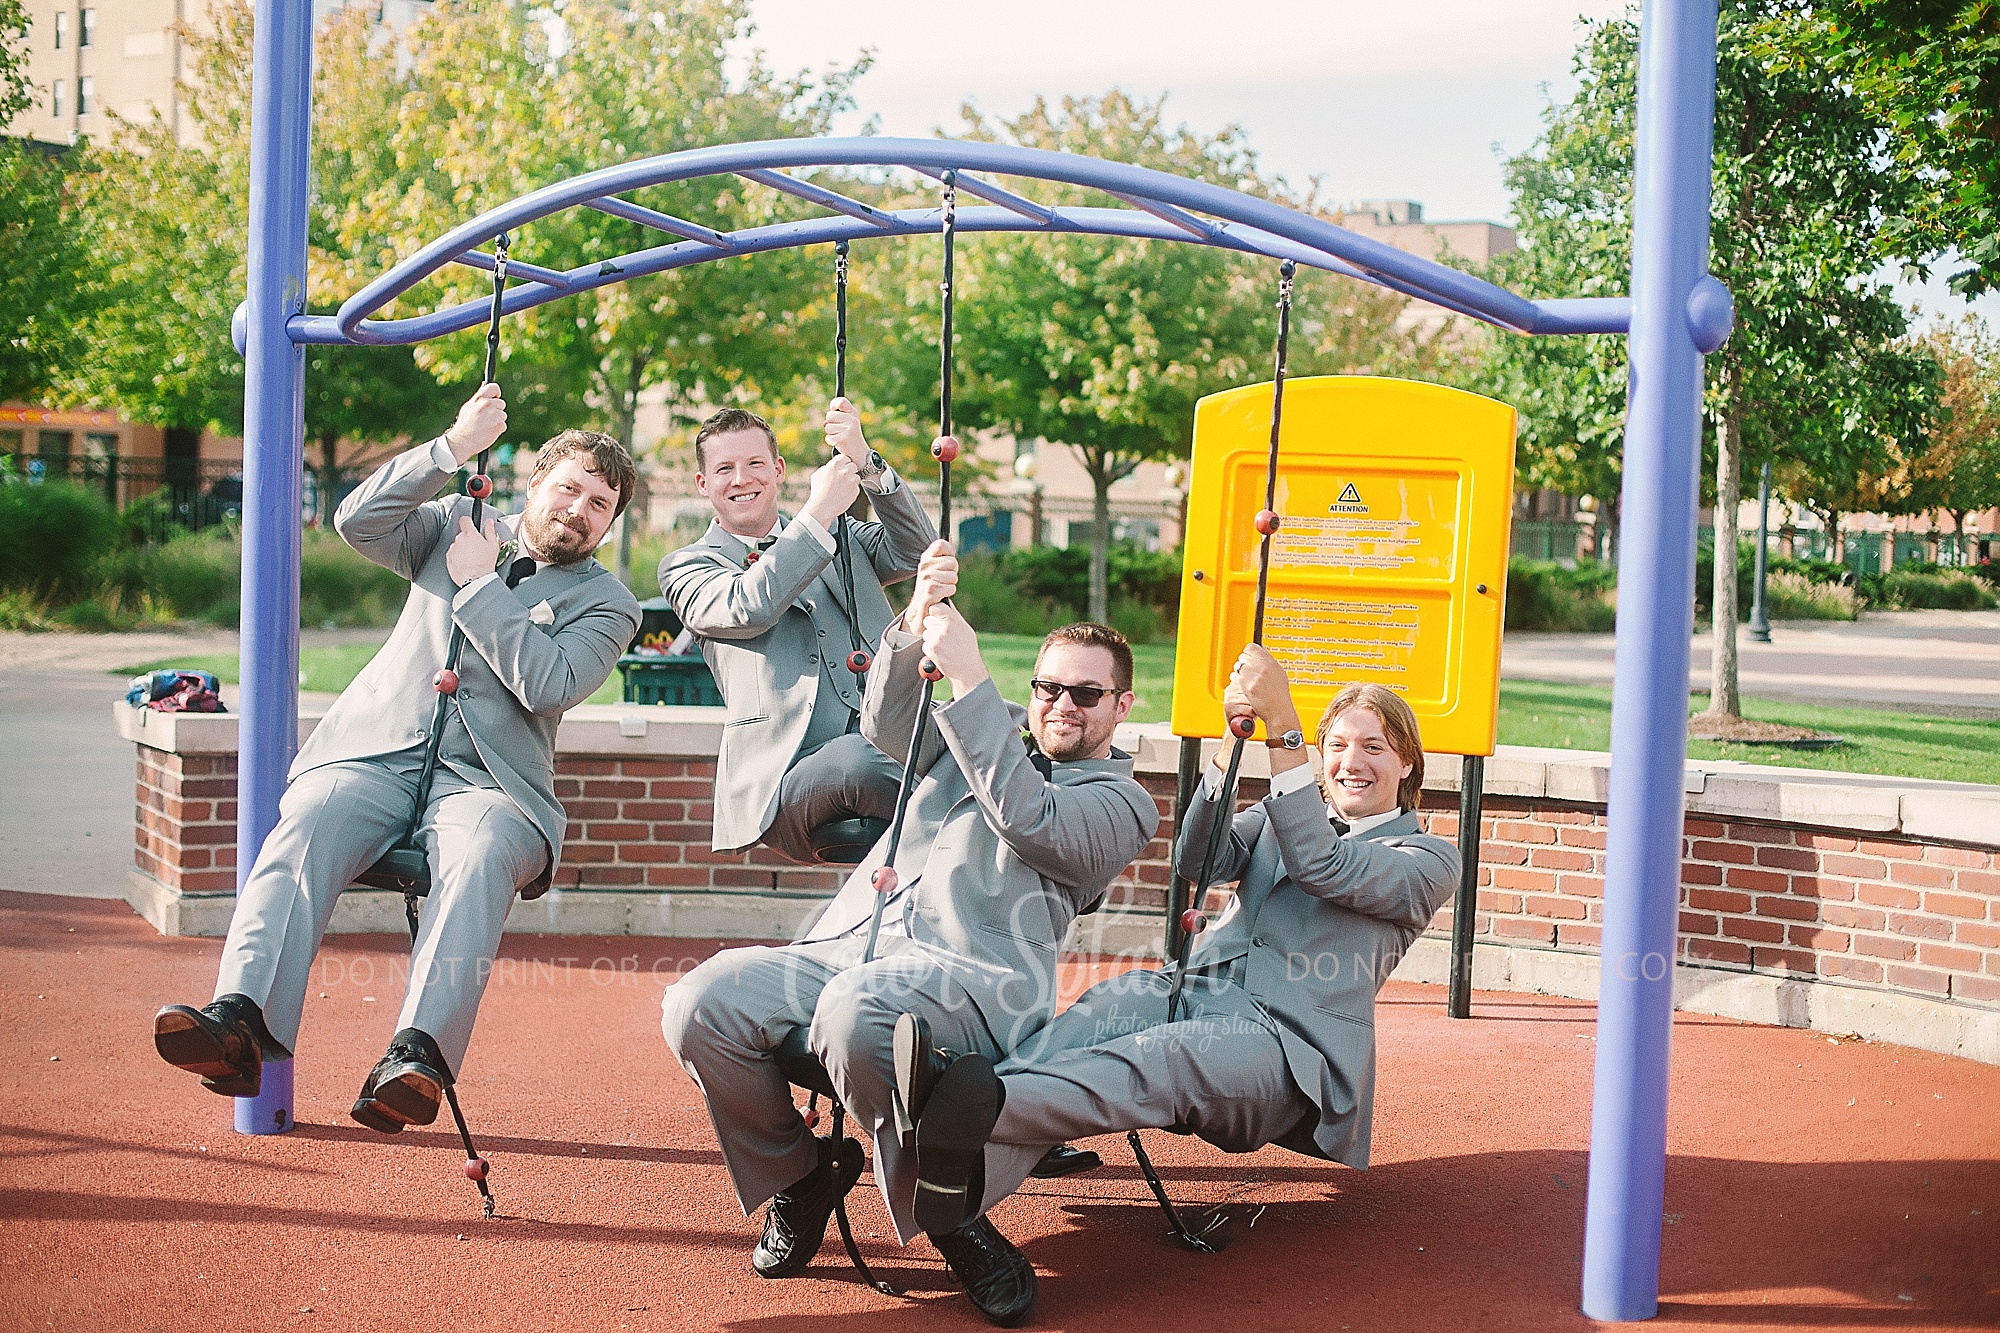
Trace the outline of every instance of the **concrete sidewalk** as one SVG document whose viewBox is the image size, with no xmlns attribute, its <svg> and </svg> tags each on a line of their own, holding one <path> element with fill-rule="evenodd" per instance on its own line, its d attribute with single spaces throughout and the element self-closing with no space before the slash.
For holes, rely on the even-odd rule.
<svg viewBox="0 0 2000 1333">
<path fill-rule="evenodd" d="M 1745 629 L 1738 635 L 1740 688 L 1744 696 L 1839 706 L 1884 708 L 1980 718 L 2000 718 L 2000 610 L 1986 611 L 1865 612 L 1857 622 L 1794 621 L 1774 623 L 1770 645 L 1751 642 Z M 1549 634 L 1509 632 L 1503 642 L 1502 678 L 1606 686 L 1612 684 L 1615 637 L 1611 634 Z M 1708 691 L 1714 638 L 1704 631 L 1692 639 L 1689 689 Z"/>
</svg>

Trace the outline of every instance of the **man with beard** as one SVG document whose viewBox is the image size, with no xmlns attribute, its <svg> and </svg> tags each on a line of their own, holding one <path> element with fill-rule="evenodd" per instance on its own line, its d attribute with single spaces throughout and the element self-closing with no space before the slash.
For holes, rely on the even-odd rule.
<svg viewBox="0 0 2000 1333">
<path fill-rule="evenodd" d="M 1255 716 L 1269 736 L 1272 774 L 1268 796 L 1225 826 L 1213 881 L 1238 885 L 1227 911 L 1193 948 L 1174 1023 L 1166 1022 L 1173 970 L 1134 970 L 1094 986 L 1035 1037 L 996 1063 L 915 1005 L 897 1024 L 894 1041 L 898 1106 L 905 1107 L 917 1173 L 920 1225 L 944 1226 L 996 1204 L 1020 1184 L 1047 1142 L 1151 1127 L 1193 1133 L 1228 1152 L 1249 1152 L 1270 1143 L 1365 1170 L 1369 1160 L 1375 1068 L 1375 993 L 1458 884 L 1461 858 L 1452 842 L 1423 832 L 1417 815 L 1424 759 L 1417 718 L 1401 696 L 1381 684 L 1350 685 L 1329 702 L 1317 726 L 1320 765 L 1315 773 L 1284 671 L 1269 651 L 1253 643 L 1239 657 L 1223 702 L 1229 718 Z M 1211 765 L 1176 840 L 1177 871 L 1196 878 L 1223 808 L 1219 771 Z"/>
<path fill-rule="evenodd" d="M 342 503 L 334 521 L 342 537 L 361 554 L 411 580 L 411 590 L 392 637 L 325 715 L 294 761 L 279 815 L 239 893 L 211 1005 L 169 1005 L 153 1021 L 158 1053 L 223 1096 L 255 1096 L 265 1055 L 287 1059 L 297 1039 L 311 966 L 340 893 L 405 834 L 416 806 L 438 679 L 455 625 L 466 635 L 433 778 L 417 833 L 433 875 L 399 1023 L 385 1055 L 368 1075 L 351 1113 L 360 1124 L 387 1134 L 434 1121 L 440 1097 L 459 1069 L 513 895 L 538 897 L 552 881 L 566 819 L 553 790 L 554 742 L 561 717 L 599 688 L 640 625 L 637 599 L 591 556 L 633 493 L 637 470 L 617 441 L 591 431 L 565 430 L 541 448 L 520 517 L 492 517 L 475 530 L 469 498 L 434 498 L 457 470 L 500 437 L 507 420 L 499 388 L 479 387 L 442 437 L 393 458 Z"/>
<path fill-rule="evenodd" d="M 959 569 L 948 543 L 938 542 L 922 558 L 910 607 L 885 634 L 868 683 L 862 733 L 895 761 L 912 765 L 915 786 L 894 862 L 901 881 L 888 888 L 875 960 L 862 964 L 876 894 L 872 873 L 890 859 L 886 837 L 856 869 L 831 903 L 792 946 L 723 951 L 666 991 L 662 1020 L 667 1041 L 703 1091 L 736 1192 L 746 1212 L 771 1201 L 752 1265 L 764 1277 L 800 1273 L 819 1248 L 835 1197 L 857 1179 L 863 1163 L 859 1143 L 815 1140 L 797 1113 L 778 1056 L 801 1028 L 847 1109 L 876 1139 L 875 1175 L 903 1241 L 914 1236 L 913 1173 L 895 1124 L 890 1033 L 904 1010 L 924 1011 L 939 1037 L 996 1059 L 1032 1037 L 1054 1015 L 1059 950 L 1071 920 L 1100 903 L 1109 885 L 1151 840 L 1160 818 L 1152 796 L 1132 777 L 1132 761 L 1110 743 L 1133 704 L 1131 650 L 1117 631 L 1090 623 L 1054 631 L 1041 647 L 1028 708 L 1005 704 L 987 673 L 972 629 L 948 603 Z M 988 1319 L 1016 1323 L 1033 1306 L 1035 1274 L 1024 1258 L 984 1218 L 930 1236 Z M 919 660 L 929 656 L 951 684 L 952 701 L 936 706 L 919 753 L 907 754 L 921 696 Z"/>
</svg>

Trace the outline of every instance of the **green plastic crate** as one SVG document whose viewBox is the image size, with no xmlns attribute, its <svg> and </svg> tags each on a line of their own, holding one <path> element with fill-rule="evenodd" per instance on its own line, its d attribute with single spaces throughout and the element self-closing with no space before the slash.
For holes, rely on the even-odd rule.
<svg viewBox="0 0 2000 1333">
<path fill-rule="evenodd" d="M 724 701 L 705 660 L 701 655 L 669 656 L 636 652 L 621 657 L 617 663 L 623 678 L 623 700 L 627 703 L 722 707 Z"/>
</svg>

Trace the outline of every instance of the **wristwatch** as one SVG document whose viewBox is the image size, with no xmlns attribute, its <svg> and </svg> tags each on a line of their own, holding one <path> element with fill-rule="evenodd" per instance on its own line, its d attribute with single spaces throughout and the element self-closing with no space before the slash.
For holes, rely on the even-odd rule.
<svg viewBox="0 0 2000 1333">
<path fill-rule="evenodd" d="M 887 467 L 880 453 L 871 449 L 866 466 L 857 470 L 859 480 L 866 481 L 873 481 L 881 477 Z"/>
<path fill-rule="evenodd" d="M 1305 739 L 1302 730 L 1295 728 L 1280 735 L 1268 737 L 1266 743 L 1268 747 L 1289 750 L 1299 750 L 1304 747 Z"/>
</svg>

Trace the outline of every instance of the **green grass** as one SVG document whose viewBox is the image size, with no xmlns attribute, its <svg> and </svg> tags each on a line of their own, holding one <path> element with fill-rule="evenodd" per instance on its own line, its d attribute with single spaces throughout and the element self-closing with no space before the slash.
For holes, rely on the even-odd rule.
<svg viewBox="0 0 2000 1333">
<path fill-rule="evenodd" d="M 1137 702 L 1131 718 L 1136 722 L 1166 721 L 1171 705 L 1174 648 L 1168 644 L 1134 646 Z M 335 693 L 344 689 L 373 657 L 378 647 L 367 643 L 308 648 L 301 652 L 302 690 Z M 989 669 L 1007 699 L 1025 701 L 1040 638 L 1035 636 L 981 635 L 982 648 Z M 115 674 L 128 676 L 171 666 L 210 671 L 227 684 L 239 682 L 239 660 L 233 653 L 175 657 L 116 669 Z M 615 703 L 621 700 L 621 678 L 617 671 L 590 697 L 590 703 Z"/>
<path fill-rule="evenodd" d="M 1744 715 L 1752 719 L 1809 728 L 1840 736 L 1848 743 L 1827 751 L 1807 751 L 1709 741 L 1691 741 L 1688 755 L 1695 759 L 1731 759 L 1769 765 L 2000 784 L 2000 721 L 1949 718 L 1776 701 L 1745 700 Z M 1499 737 L 1502 744 L 1602 750 L 1609 749 L 1611 690 L 1599 687 L 1508 681 L 1502 683 Z M 1699 693 L 1691 700 L 1691 712 L 1705 709 L 1708 696 Z"/>
<path fill-rule="evenodd" d="M 1949 718 L 1750 699 L 1744 704 L 1746 717 L 1814 729 L 1842 736 L 1848 744 L 1829 751 L 1803 751 L 1705 741 L 1690 742 L 1689 756 L 1696 759 L 1736 759 L 1760 764 L 2000 784 L 2000 722 Z M 1499 739 L 1502 744 L 1603 751 L 1609 748 L 1610 692 L 1608 688 L 1505 680 L 1501 688 Z M 1166 721 L 1171 707 L 1174 650 L 1171 644 L 1135 645 L 1135 722 Z M 372 644 L 315 647 L 302 652 L 303 690 L 333 693 L 345 688 L 378 650 Z M 981 635 L 984 657 L 1005 698 L 1024 701 L 1039 641 L 1038 636 Z M 176 658 L 117 669 L 124 676 L 175 665 L 208 670 L 230 684 L 239 680 L 236 656 L 218 654 Z M 621 680 L 615 671 L 589 702 L 614 703 L 620 700 Z M 1690 708 L 1705 708 L 1706 696 L 1695 695 Z"/>
</svg>

